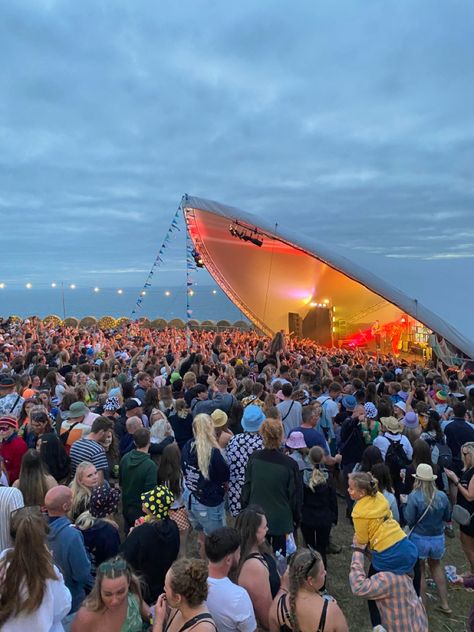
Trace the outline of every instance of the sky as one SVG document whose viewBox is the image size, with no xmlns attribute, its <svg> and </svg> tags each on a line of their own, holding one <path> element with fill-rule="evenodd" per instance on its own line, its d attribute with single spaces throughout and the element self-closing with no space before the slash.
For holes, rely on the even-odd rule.
<svg viewBox="0 0 474 632">
<path fill-rule="evenodd" d="M 142 286 L 184 192 L 230 204 L 324 242 L 424 302 L 465 331 L 470 323 L 474 300 L 469 284 L 474 268 L 474 4 L 469 0 L 363 0 L 242 1 L 235 3 L 216 0 L 144 1 L 3 0 L 0 7 L 0 282 L 15 288 L 31 282 L 37 287 L 59 279 L 82 286 Z M 178 283 L 183 276 L 183 251 L 173 247 L 155 283 Z"/>
</svg>

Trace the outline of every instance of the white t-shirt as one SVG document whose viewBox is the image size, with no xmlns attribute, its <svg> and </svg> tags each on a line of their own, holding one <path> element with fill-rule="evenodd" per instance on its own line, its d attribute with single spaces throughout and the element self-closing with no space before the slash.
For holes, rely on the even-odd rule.
<svg viewBox="0 0 474 632">
<path fill-rule="evenodd" d="M 206 601 L 208 609 L 216 625 L 218 632 L 254 632 L 257 628 L 255 616 L 252 603 L 248 594 L 245 589 L 231 582 L 229 578 L 215 579 L 208 576 L 208 596 Z"/>
</svg>

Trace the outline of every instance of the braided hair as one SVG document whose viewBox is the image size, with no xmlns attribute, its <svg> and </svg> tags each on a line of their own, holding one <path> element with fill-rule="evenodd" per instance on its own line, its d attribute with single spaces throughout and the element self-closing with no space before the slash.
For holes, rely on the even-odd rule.
<svg viewBox="0 0 474 632">
<path fill-rule="evenodd" d="M 296 599 L 299 591 L 304 585 L 308 577 L 315 579 L 320 573 L 323 562 L 319 553 L 310 548 L 299 548 L 290 559 L 289 568 L 289 615 L 292 632 L 300 632 L 299 624 L 296 609 Z"/>
</svg>

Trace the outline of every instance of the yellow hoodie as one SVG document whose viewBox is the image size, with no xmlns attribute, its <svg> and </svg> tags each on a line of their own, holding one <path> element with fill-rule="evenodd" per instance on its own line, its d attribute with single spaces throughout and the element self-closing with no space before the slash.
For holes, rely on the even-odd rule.
<svg viewBox="0 0 474 632">
<path fill-rule="evenodd" d="M 362 544 L 368 544 L 369 548 L 378 552 L 384 551 L 407 536 L 398 523 L 394 520 L 387 500 L 382 493 L 378 492 L 375 496 L 365 496 L 355 503 L 352 513 L 352 517 L 355 531 L 358 542 Z"/>
</svg>

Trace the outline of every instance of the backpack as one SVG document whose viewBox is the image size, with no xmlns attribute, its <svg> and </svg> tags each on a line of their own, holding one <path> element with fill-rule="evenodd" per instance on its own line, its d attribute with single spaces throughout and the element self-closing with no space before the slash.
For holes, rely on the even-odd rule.
<svg viewBox="0 0 474 632">
<path fill-rule="evenodd" d="M 397 479 L 401 470 L 407 467 L 411 463 L 407 456 L 400 440 L 390 439 L 386 437 L 390 444 L 386 453 L 385 462 L 389 468 L 392 475 L 392 478 Z M 393 473 L 397 475 L 394 477 Z"/>
<path fill-rule="evenodd" d="M 450 468 L 452 464 L 452 452 L 448 445 L 446 444 L 437 443 L 435 447 L 438 449 L 438 458 L 437 463 L 439 467 L 446 468 Z"/>
</svg>

